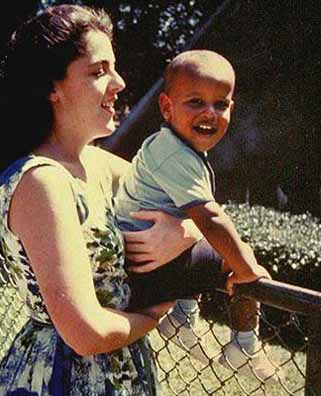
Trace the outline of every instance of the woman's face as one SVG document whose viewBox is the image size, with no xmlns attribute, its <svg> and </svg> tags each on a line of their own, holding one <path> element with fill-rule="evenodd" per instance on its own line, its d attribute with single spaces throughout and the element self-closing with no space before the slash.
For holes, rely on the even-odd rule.
<svg viewBox="0 0 321 396">
<path fill-rule="evenodd" d="M 51 99 L 54 112 L 54 127 L 55 133 L 60 126 L 68 129 L 70 133 L 75 132 L 75 136 L 83 138 L 84 141 L 89 142 L 96 138 L 107 136 L 112 134 L 115 129 L 113 117 L 115 113 L 114 104 L 117 99 L 117 94 L 125 88 L 125 83 L 115 69 L 115 58 L 111 43 L 107 35 L 100 31 L 91 31 L 86 33 L 87 51 L 86 55 L 79 58 L 71 63 L 68 67 L 65 79 L 54 83 L 54 91 L 51 95 Z"/>
</svg>

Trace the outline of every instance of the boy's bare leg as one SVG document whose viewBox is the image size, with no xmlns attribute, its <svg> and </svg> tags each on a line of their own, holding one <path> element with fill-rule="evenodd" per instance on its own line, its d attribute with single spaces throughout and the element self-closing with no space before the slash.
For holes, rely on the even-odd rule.
<svg viewBox="0 0 321 396">
<path fill-rule="evenodd" d="M 245 332 L 250 331 L 256 329 L 259 324 L 259 314 L 260 304 L 253 299 L 241 296 L 236 297 L 232 297 L 230 304 L 230 316 L 231 324 L 232 328 L 236 331 L 241 331 Z"/>
</svg>

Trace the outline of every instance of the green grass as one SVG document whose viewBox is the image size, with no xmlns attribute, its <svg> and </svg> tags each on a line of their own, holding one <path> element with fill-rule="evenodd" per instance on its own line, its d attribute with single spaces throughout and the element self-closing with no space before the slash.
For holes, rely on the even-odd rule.
<svg viewBox="0 0 321 396">
<path fill-rule="evenodd" d="M 15 336 L 19 331 L 25 322 L 26 322 L 27 316 L 23 303 L 20 297 L 18 297 L 16 291 L 12 287 L 8 286 L 2 286 L 0 289 L 0 359 L 3 357 L 7 350 L 10 346 Z"/>
<path fill-rule="evenodd" d="M 240 377 L 222 366 L 216 361 L 222 346 L 228 342 L 229 334 L 228 327 L 201 319 L 196 331 L 201 343 L 207 354 L 212 360 L 210 365 L 206 367 L 189 356 L 188 352 L 179 348 L 174 344 L 163 339 L 155 329 L 151 334 L 151 340 L 158 364 L 159 376 L 162 385 L 162 396 L 171 396 L 175 395 L 186 396 L 204 396 L 208 395 L 225 396 L 235 396 L 250 395 L 261 396 L 265 395 L 272 396 L 280 396 L 287 395 L 304 396 L 305 355 L 299 352 L 292 354 L 285 349 L 274 345 L 267 346 L 267 354 L 271 362 L 276 365 L 281 365 L 282 381 L 276 385 L 262 384 L 254 377 L 250 379 Z M 4 356 L 14 337 L 24 323 L 27 318 L 22 301 L 10 287 L 0 288 L 0 359 Z"/>
<path fill-rule="evenodd" d="M 289 395 L 304 396 L 305 355 L 301 353 L 292 354 L 279 346 L 263 346 L 270 361 L 279 366 L 280 382 L 274 385 L 261 383 L 254 375 L 249 378 L 242 377 L 223 367 L 216 361 L 221 349 L 221 345 L 228 343 L 229 331 L 228 327 L 202 320 L 196 332 L 201 340 L 201 345 L 212 360 L 211 364 L 207 367 L 190 357 L 188 351 L 183 351 L 171 342 L 166 342 L 155 330 L 151 334 L 152 345 L 155 351 L 159 367 L 159 377 L 162 382 L 162 395 L 169 396 L 178 394 L 182 396 L 215 395 L 220 396 L 260 395 L 278 396 Z"/>
</svg>

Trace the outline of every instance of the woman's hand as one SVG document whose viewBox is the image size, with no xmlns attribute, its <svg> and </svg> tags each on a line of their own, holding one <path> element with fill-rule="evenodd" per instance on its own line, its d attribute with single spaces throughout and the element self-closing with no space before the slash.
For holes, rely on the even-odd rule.
<svg viewBox="0 0 321 396">
<path fill-rule="evenodd" d="M 202 235 L 192 220 L 182 220 L 169 215 L 161 211 L 142 211 L 131 213 L 132 217 L 139 220 L 145 220 L 154 222 L 153 226 L 147 230 L 134 232 L 123 232 L 126 243 L 126 252 L 127 258 L 137 263 L 137 266 L 130 266 L 128 270 L 139 273 L 149 272 L 167 263 L 179 255 L 202 237 Z"/>
</svg>

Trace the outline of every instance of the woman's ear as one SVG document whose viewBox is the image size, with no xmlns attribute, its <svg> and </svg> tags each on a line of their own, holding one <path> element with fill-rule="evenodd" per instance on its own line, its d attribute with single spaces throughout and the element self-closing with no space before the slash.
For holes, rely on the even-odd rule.
<svg viewBox="0 0 321 396">
<path fill-rule="evenodd" d="M 162 92 L 159 97 L 159 106 L 162 114 L 165 121 L 169 122 L 171 118 L 172 108 L 171 100 L 169 96 L 164 92 Z"/>
</svg>

